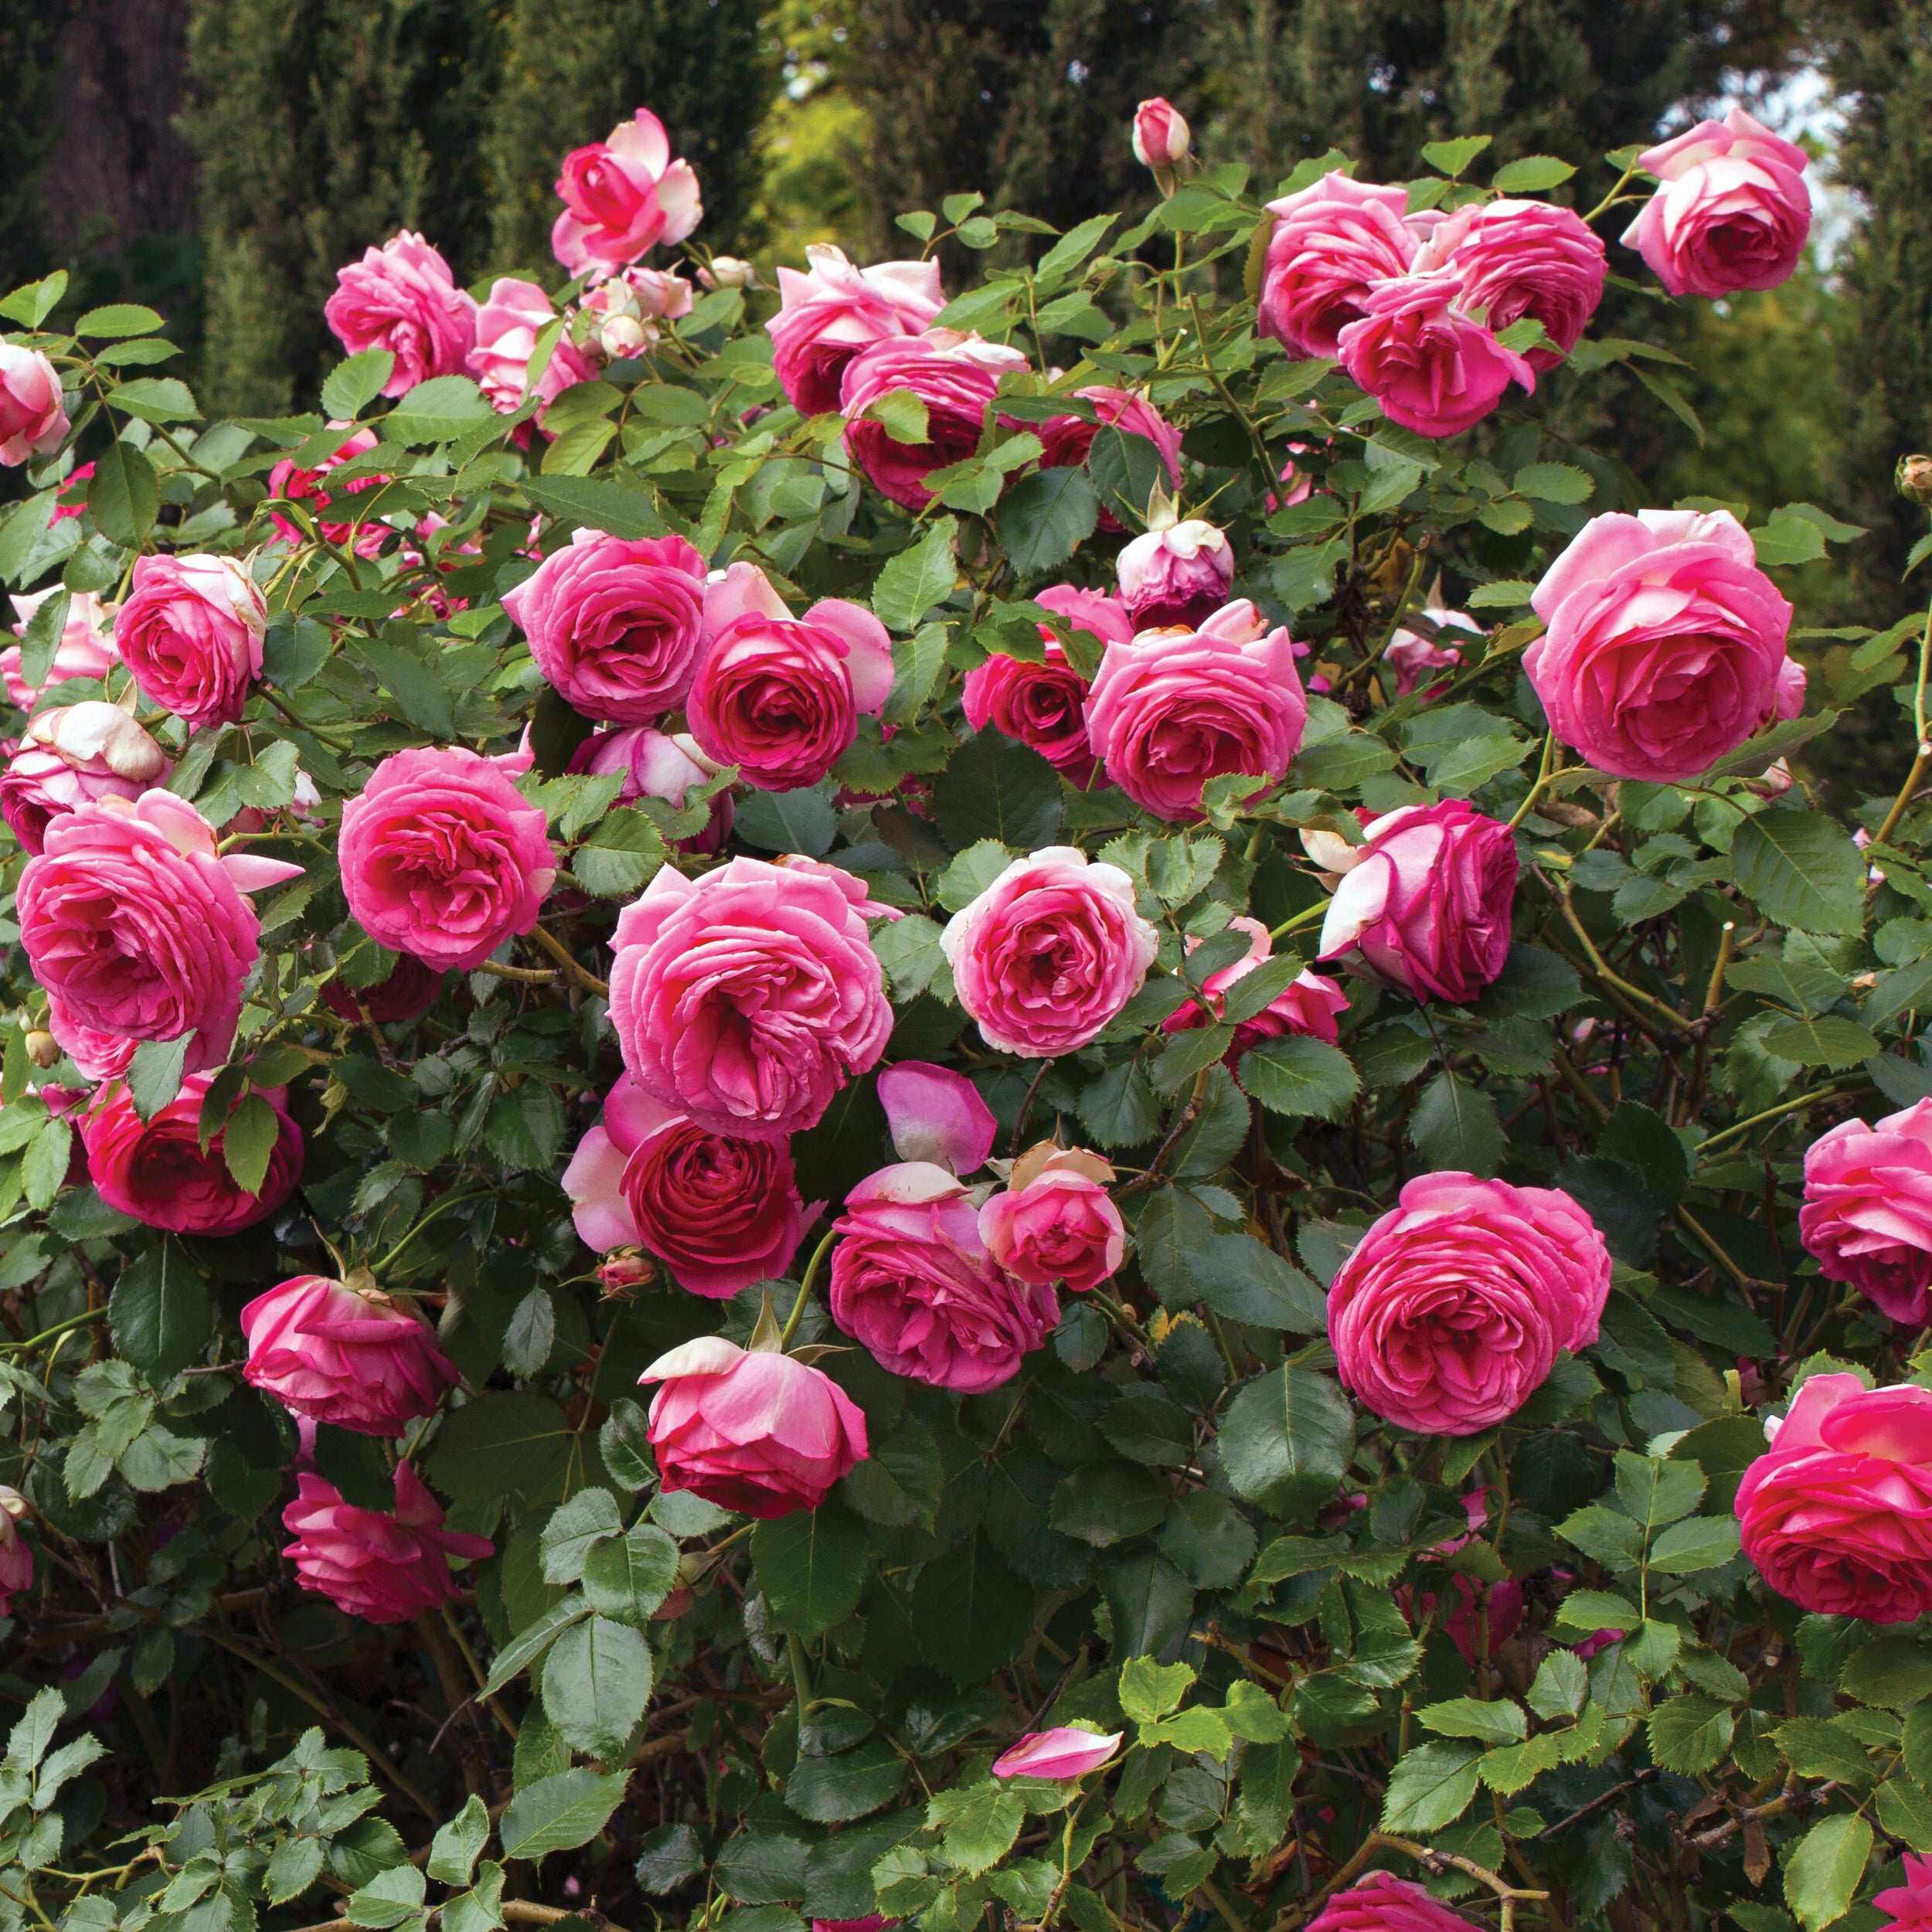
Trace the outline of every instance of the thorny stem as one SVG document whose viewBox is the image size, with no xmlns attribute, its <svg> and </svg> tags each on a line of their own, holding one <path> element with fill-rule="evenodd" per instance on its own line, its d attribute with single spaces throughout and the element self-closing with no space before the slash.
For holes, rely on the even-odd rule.
<svg viewBox="0 0 1932 1932">
<path fill-rule="evenodd" d="M 608 984 L 583 968 L 570 952 L 554 935 L 539 925 L 533 928 L 530 936 L 543 951 L 555 960 L 568 979 L 583 990 L 607 998 L 609 992 Z"/>
</svg>

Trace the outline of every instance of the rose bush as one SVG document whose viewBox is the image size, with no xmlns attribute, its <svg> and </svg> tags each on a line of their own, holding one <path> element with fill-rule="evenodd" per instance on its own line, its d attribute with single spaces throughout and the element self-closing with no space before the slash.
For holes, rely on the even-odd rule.
<svg viewBox="0 0 1932 1932">
<path fill-rule="evenodd" d="M 647 110 L 558 162 L 553 274 L 372 234 L 325 308 L 345 356 L 301 414 L 206 421 L 149 311 L 77 308 L 59 274 L 0 298 L 0 577 L 11 594 L 0 895 L 0 1932 L 493 1932 L 502 1927 L 1228 1932 L 1811 1932 L 1925 1923 L 1932 1833 L 1932 730 L 1921 612 L 1818 631 L 1791 574 L 1861 534 L 1818 505 L 1663 500 L 1562 426 L 1684 397 L 1659 352 L 1596 321 L 1609 273 L 1691 301 L 1775 284 L 1808 230 L 1802 155 L 1737 113 L 1573 181 L 1562 163 L 1437 142 L 1411 182 L 1362 182 L 1334 155 L 1258 183 L 1153 99 L 1117 134 L 1148 165 L 1147 206 L 1062 233 L 968 193 L 903 218 L 898 261 L 815 246 L 803 267 L 709 256 L 699 172 Z M 1804 747 L 1867 694 L 1894 716 L 1909 777 L 1826 808 Z"/>
</svg>

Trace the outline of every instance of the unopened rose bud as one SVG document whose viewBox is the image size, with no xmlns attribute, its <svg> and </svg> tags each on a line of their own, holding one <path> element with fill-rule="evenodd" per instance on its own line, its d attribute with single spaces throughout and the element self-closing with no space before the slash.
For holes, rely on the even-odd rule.
<svg viewBox="0 0 1932 1932">
<path fill-rule="evenodd" d="M 1900 494 L 1920 504 L 1932 505 L 1932 455 L 1914 454 L 1900 457 L 1895 472 L 1895 483 Z"/>
<path fill-rule="evenodd" d="M 1186 120 L 1163 97 L 1157 97 L 1138 104 L 1132 124 L 1131 145 L 1137 159 L 1160 175 L 1169 174 L 1189 154 L 1192 134 Z"/>
<path fill-rule="evenodd" d="M 617 315 L 605 320 L 597 332 L 599 344 L 607 355 L 614 359 L 623 359 L 640 353 L 651 335 L 642 321 L 631 316 Z"/>
<path fill-rule="evenodd" d="M 752 288 L 758 286 L 756 270 L 751 262 L 732 256 L 714 256 L 709 264 L 699 270 L 699 279 L 709 288 Z"/>
<path fill-rule="evenodd" d="M 623 1298 L 655 1279 L 657 1270 L 651 1258 L 639 1250 L 617 1250 L 607 1255 L 596 1272 L 601 1291 L 611 1298 Z"/>
<path fill-rule="evenodd" d="M 62 1049 L 49 1032 L 34 1028 L 26 1033 L 24 1043 L 27 1056 L 32 1064 L 38 1069 L 46 1070 L 55 1066 L 62 1056 Z"/>
</svg>

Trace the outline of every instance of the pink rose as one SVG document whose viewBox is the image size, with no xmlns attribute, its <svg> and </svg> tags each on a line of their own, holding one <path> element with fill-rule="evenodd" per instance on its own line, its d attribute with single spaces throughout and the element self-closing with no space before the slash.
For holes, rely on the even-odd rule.
<svg viewBox="0 0 1932 1932">
<path fill-rule="evenodd" d="M 1051 1288 L 1021 1282 L 1005 1272 L 992 1259 L 981 1233 L 971 1195 L 951 1173 L 929 1162 L 910 1162 L 880 1170 L 852 1189 L 833 1231 L 842 1238 L 832 1254 L 829 1307 L 837 1325 L 865 1346 L 889 1373 L 965 1394 L 984 1393 L 1012 1379 L 1026 1353 L 1039 1346 L 1059 1321 L 1058 1301 Z"/>
<path fill-rule="evenodd" d="M 1426 1434 L 1472 1435 L 1514 1413 L 1548 1376 L 1559 1351 L 1576 1352 L 1594 1342 L 1611 1282 L 1611 1256 L 1585 1209 L 1562 1190 L 1522 1187 L 1451 1172 L 1420 1175 L 1402 1188 L 1398 1206 L 1373 1223 L 1336 1274 L 1328 1294 L 1328 1325 L 1341 1379 L 1372 1411 L 1402 1427 Z"/>
<path fill-rule="evenodd" d="M 893 1015 L 867 934 L 869 902 L 863 883 L 833 866 L 800 868 L 739 856 L 695 882 L 667 863 L 619 917 L 614 937 L 610 1012 L 625 1066 L 647 1093 L 714 1131 L 777 1138 L 815 1125 L 846 1082 L 877 1063 L 892 1029 Z"/>
<path fill-rule="evenodd" d="M 556 868 L 543 810 L 524 800 L 496 761 L 460 747 L 409 749 L 391 754 L 377 766 L 359 796 L 345 804 L 337 852 L 350 913 L 379 943 L 442 970 L 474 968 L 507 938 L 532 930 L 554 879 Z"/>
<path fill-rule="evenodd" d="M 1371 821 L 1328 908 L 1318 943 L 1318 961 L 1344 960 L 1352 969 L 1397 988 L 1419 1001 L 1434 998 L 1465 1005 L 1501 974 L 1509 948 L 1512 903 L 1519 866 L 1510 828 L 1454 799 L 1430 806 L 1406 806 Z"/>
<path fill-rule="evenodd" d="M 337 270 L 338 288 L 325 305 L 325 316 L 330 328 L 352 354 L 377 349 L 394 355 L 395 366 L 382 393 L 399 397 L 430 377 L 463 372 L 475 337 L 476 303 L 454 283 L 447 261 L 420 234 L 405 230 L 379 248 L 368 247 L 360 261 Z"/>
<path fill-rule="evenodd" d="M 736 562 L 711 583 L 703 600 L 705 645 L 689 693 L 688 714 L 692 736 L 717 764 L 736 765 L 745 781 L 762 790 L 785 791 L 808 786 L 822 779 L 855 740 L 859 715 L 878 713 L 890 692 L 893 674 L 890 641 L 883 625 L 869 610 L 842 599 L 821 599 L 796 619 L 757 566 Z"/>
<path fill-rule="evenodd" d="M 71 426 L 64 409 L 60 378 L 45 353 L 0 340 L 0 465 L 16 466 L 59 447 Z"/>
<path fill-rule="evenodd" d="M 1494 1655 L 1519 1628 L 1525 1604 L 1522 1584 L 1508 1576 L 1486 1585 L 1463 1572 L 1450 1573 L 1450 1605 L 1440 1616 L 1440 1628 L 1471 1667 Z M 1480 1488 L 1465 1494 L 1462 1499 L 1470 1534 L 1451 1538 L 1434 1547 L 1436 1555 L 1448 1556 L 1464 1547 L 1488 1521 L 1488 1492 Z M 1435 1615 L 1440 1606 L 1437 1594 L 1399 1585 L 1395 1598 L 1410 1621 Z"/>
<path fill-rule="evenodd" d="M 277 1135 L 259 1192 L 242 1191 L 227 1170 L 223 1132 L 217 1131 L 203 1149 L 199 1133 L 199 1112 L 212 1077 L 199 1073 L 188 1077 L 175 1100 L 143 1124 L 124 1084 L 107 1087 L 79 1123 L 93 1184 L 107 1205 L 154 1228 L 196 1235 L 226 1236 L 273 1215 L 293 1194 L 305 1159 L 303 1135 L 284 1110 L 283 1089 L 264 1092 L 277 1118 Z"/>
<path fill-rule="evenodd" d="M 1747 1468 L 1735 1501 L 1743 1551 L 1773 1590 L 1809 1611 L 1886 1623 L 1910 1621 L 1932 1609 L 1932 1390 L 1903 1384 L 1868 1390 L 1849 1372 L 1812 1375 L 1802 1383 L 1783 1420 L 1766 1422 L 1770 1447 Z"/>
<path fill-rule="evenodd" d="M 1435 1900 L 1423 1888 L 1384 1872 L 1375 1872 L 1348 1889 L 1333 1896 L 1307 1928 L 1307 1932 L 1475 1932 L 1474 1922 Z"/>
<path fill-rule="evenodd" d="M 818 1507 L 836 1482 L 869 1454 L 863 1413 L 822 1371 L 779 1352 L 742 1349 L 719 1335 L 692 1339 L 662 1356 L 645 1370 L 639 1381 L 662 1384 L 649 1406 L 648 1430 L 665 1492 L 689 1491 L 717 1505 L 767 1521 Z"/>
<path fill-rule="evenodd" d="M 1357 385 L 1377 400 L 1387 419 L 1420 435 L 1439 438 L 1464 431 L 1491 413 L 1512 380 L 1529 393 L 1535 387 L 1535 369 L 1522 355 L 1502 346 L 1489 330 L 1465 312 L 1464 291 L 1452 273 L 1410 276 L 1379 285 L 1363 298 L 1362 318 L 1343 328 L 1338 348 L 1342 365 Z"/>
<path fill-rule="evenodd" d="M 379 521 L 362 524 L 323 519 L 320 514 L 335 498 L 333 492 L 321 487 L 324 478 L 379 445 L 374 431 L 363 428 L 349 433 L 336 450 L 310 468 L 298 468 L 292 459 L 284 458 L 273 466 L 267 476 L 269 495 L 304 504 L 315 514 L 317 531 L 328 542 L 345 547 L 353 536 L 357 556 L 374 556 L 390 535 L 389 527 Z M 307 540 L 306 534 L 295 522 L 271 509 L 270 521 L 277 534 L 291 544 Z M 349 497 L 378 487 L 391 479 L 382 474 L 355 475 L 342 488 L 342 494 Z M 330 427 L 350 430 L 348 423 L 332 422 Z"/>
<path fill-rule="evenodd" d="M 1301 742 L 1308 712 L 1292 639 L 1285 627 L 1272 627 L 1253 604 L 1243 599 L 1223 607 L 1192 631 L 1144 631 L 1129 644 L 1110 647 L 1092 688 L 1087 712 L 1090 742 L 1111 781 L 1150 813 L 1173 823 L 1199 818 L 1206 785 L 1217 777 L 1243 774 L 1261 781 L 1263 790 L 1284 776 Z"/>
<path fill-rule="evenodd" d="M 1260 1040 L 1293 1034 L 1315 1037 L 1333 1045 L 1338 1039 L 1338 1015 L 1349 1007 L 1346 996 L 1332 980 L 1305 970 L 1265 1008 L 1238 1023 L 1226 1060 L 1232 1065 Z M 1238 917 L 1230 921 L 1228 930 L 1243 932 L 1249 937 L 1249 951 L 1239 959 L 1209 974 L 1199 989 L 1216 1017 L 1224 1012 L 1228 989 L 1272 957 L 1272 936 L 1260 921 Z M 1213 1023 L 1199 1002 L 1189 1000 L 1162 1022 L 1164 1032 L 1191 1030 Z M 1191 954 L 1201 942 L 1191 936 L 1186 949 Z"/>
<path fill-rule="evenodd" d="M 1037 751 L 1077 788 L 1090 785 L 1097 764 L 1088 740 L 1085 713 L 1088 685 L 1070 663 L 1049 626 L 1041 624 L 1044 661 L 1037 664 L 997 654 L 967 675 L 961 694 L 965 716 L 976 733 L 991 726 Z M 1064 586 L 1053 586 L 1038 594 L 1034 601 L 1066 621 L 1068 628 L 1085 631 L 1103 647 L 1130 641 L 1134 628 L 1121 604 L 1110 596 Z"/>
<path fill-rule="evenodd" d="M 1932 1858 L 1920 1856 L 1908 1852 L 1903 1854 L 1903 1885 L 1876 1894 L 1871 1902 L 1874 1907 L 1891 1916 L 1885 1932 L 1932 1932 Z"/>
<path fill-rule="evenodd" d="M 937 260 L 889 262 L 859 270 L 837 247 L 815 243 L 807 247 L 808 272 L 779 267 L 777 274 L 781 307 L 765 325 L 773 342 L 774 366 L 787 398 L 805 414 L 828 413 L 840 408 L 841 387 L 846 366 L 860 351 L 889 337 L 917 336 L 931 325 L 945 304 Z"/>
<path fill-rule="evenodd" d="M 185 1065 L 189 1073 L 219 1065 L 227 1055 L 243 1003 L 243 988 L 259 956 L 259 922 L 245 895 L 300 875 L 301 868 L 237 852 L 219 855 L 213 830 L 192 806 L 162 791 L 148 791 L 133 801 L 111 795 L 78 806 L 48 824 L 42 855 L 30 860 L 19 881 L 15 905 L 22 943 L 36 981 L 49 992 L 55 1034 L 70 1025 L 132 1042 L 192 1037 Z"/>
<path fill-rule="evenodd" d="M 504 594 L 504 608 L 525 633 L 539 672 L 573 707 L 592 718 L 625 724 L 653 724 L 684 702 L 695 676 L 703 637 L 706 568 L 701 554 L 681 536 L 630 541 L 580 527 L 568 545 L 552 552 L 524 582 Z"/>
<path fill-rule="evenodd" d="M 493 281 L 488 298 L 476 312 L 474 345 L 467 355 L 467 369 L 498 413 L 513 413 L 523 403 L 538 337 L 558 318 L 549 298 L 541 286 L 507 276 Z M 532 393 L 541 404 L 595 374 L 591 363 L 565 332 L 556 338 Z"/>
<path fill-rule="evenodd" d="M 1186 120 L 1164 98 L 1159 97 L 1139 103 L 1133 117 L 1131 141 L 1135 158 L 1158 173 L 1172 171 L 1190 151 L 1191 131 Z"/>
<path fill-rule="evenodd" d="M 449 1566 L 452 1557 L 478 1562 L 494 1554 L 495 1545 L 488 1538 L 446 1530 L 442 1509 L 409 1462 L 402 1462 L 395 1469 L 393 1513 L 352 1506 L 323 1477 L 305 1471 L 298 1475 L 298 1495 L 283 1511 L 282 1522 L 296 1539 L 282 1553 L 295 1567 L 301 1588 L 325 1597 L 344 1614 L 374 1624 L 403 1624 L 457 1600 L 463 1593 Z"/>
<path fill-rule="evenodd" d="M 969 1174 L 983 1165 L 991 1154 L 998 1130 L 995 1118 L 971 1080 L 957 1071 L 922 1061 L 905 1060 L 879 1073 L 877 1081 L 878 1097 L 886 1114 L 892 1142 L 902 1162 L 937 1165 L 957 1175 Z"/>
<path fill-rule="evenodd" d="M 1100 1733 L 1079 1726 L 1061 1726 L 1024 1735 L 994 1761 L 991 1774 L 1002 1780 L 1022 1776 L 1058 1781 L 1074 1780 L 1104 1766 L 1118 1753 L 1124 1733 Z"/>
<path fill-rule="evenodd" d="M 1614 512 L 1593 518 L 1549 566 L 1532 594 L 1532 604 L 1548 628 L 1526 651 L 1522 664 L 1557 738 L 1613 777 L 1666 782 L 1696 777 L 1774 719 L 1792 693 L 1784 674 L 1791 607 L 1757 564 L 1752 539 L 1729 512 L 1642 511 L 1634 516 Z"/>
<path fill-rule="evenodd" d="M 144 696 L 196 727 L 233 723 L 241 716 L 252 685 L 261 672 L 267 617 L 266 600 L 240 560 L 226 556 L 148 555 L 135 560 L 130 594 L 115 615 L 114 634 L 118 651 Z"/>
<path fill-rule="evenodd" d="M 1417 250 L 1417 237 L 1404 219 L 1407 197 L 1403 187 L 1359 183 L 1332 171 L 1313 185 L 1267 206 L 1275 220 L 1267 247 L 1259 311 L 1259 332 L 1281 341 L 1292 354 L 1304 356 L 1335 356 L 1342 330 L 1364 315 L 1368 294 L 1381 282 L 1406 274 Z"/>
<path fill-rule="evenodd" d="M 844 441 L 848 455 L 886 498 L 914 511 L 922 510 L 933 497 L 924 480 L 931 473 L 972 456 L 978 447 L 1002 375 L 1028 366 L 1021 351 L 948 330 L 934 329 L 919 336 L 883 338 L 859 352 L 843 371 L 839 406 L 845 420 Z M 917 444 L 898 442 L 867 410 L 883 396 L 901 393 L 913 396 L 926 410 L 927 440 Z"/>
<path fill-rule="evenodd" d="M 1409 629 L 1400 629 L 1384 650 L 1383 658 L 1396 672 L 1397 698 L 1409 695 L 1420 686 L 1430 672 L 1453 668 L 1463 661 L 1460 647 Z M 1422 614 L 1433 621 L 1439 633 L 1466 633 L 1471 646 L 1482 643 L 1484 633 L 1468 614 L 1430 606 Z"/>
<path fill-rule="evenodd" d="M 700 1296 L 726 1299 L 755 1282 L 781 1277 L 798 1244 L 804 1217 L 789 1149 L 784 1141 L 713 1133 L 651 1098 L 627 1075 L 621 1075 L 607 1095 L 600 1121 L 583 1136 L 561 1180 L 586 1245 L 601 1251 L 641 1245 L 666 1264 L 684 1288 Z"/>
<path fill-rule="evenodd" d="M 31 1587 L 35 1572 L 32 1549 L 19 1527 L 29 1508 L 23 1496 L 11 1486 L 0 1485 L 0 1617 L 13 1614 L 13 1597 Z"/>
<path fill-rule="evenodd" d="M 103 679 L 119 660 L 113 638 L 112 621 L 94 593 L 71 594 L 65 623 L 47 672 L 39 685 L 29 685 L 21 675 L 22 648 L 16 645 L 0 651 L 0 676 L 10 702 L 24 710 L 31 708 L 42 692 L 62 682 L 79 679 Z M 36 611 L 57 591 L 57 588 L 15 597 L 11 600 L 19 621 L 12 627 L 15 636 L 22 636 Z"/>
<path fill-rule="evenodd" d="M 103 797 L 116 796 L 131 800 L 165 779 L 171 763 L 148 733 L 118 706 L 94 700 L 41 712 L 30 720 L 19 745 L 0 775 L 0 814 L 29 855 L 43 852 L 46 828 L 53 819 Z"/>
<path fill-rule="evenodd" d="M 1572 210 L 1549 202 L 1505 199 L 1470 204 L 1450 214 L 1433 230 L 1414 266 L 1418 274 L 1444 268 L 1461 285 L 1459 307 L 1498 333 L 1527 315 L 1541 323 L 1551 342 L 1526 352 L 1530 366 L 1542 372 L 1560 364 L 1580 338 L 1600 301 L 1607 271 L 1603 242 Z"/>
<path fill-rule="evenodd" d="M 1916 1328 L 1932 1318 L 1932 1100 L 1922 1100 L 1869 1127 L 1860 1119 L 1847 1120 L 1813 1141 L 1804 1155 L 1801 1237 L 1828 1280 L 1852 1283 L 1893 1321 Z"/>
<path fill-rule="evenodd" d="M 1077 467 L 1085 464 L 1101 427 L 1111 427 L 1152 443 L 1161 459 L 1170 493 L 1179 491 L 1182 481 L 1182 437 L 1145 396 L 1104 386 L 1090 386 L 1074 392 L 1076 399 L 1090 406 L 1097 421 L 1073 414 L 1056 417 L 1037 425 L 1035 431 L 1043 444 L 1042 468 Z M 1110 509 L 1100 509 L 1099 528 L 1118 532 L 1123 527 Z"/>
<path fill-rule="evenodd" d="M 1045 1287 L 1062 1282 L 1071 1291 L 1090 1291 L 1117 1273 L 1124 1257 L 1125 1232 L 1121 1214 L 1106 1189 L 1114 1173 L 1108 1162 L 1084 1150 L 1061 1148 L 1048 1141 L 1029 1150 L 1013 1164 L 1006 1190 L 994 1194 L 978 1211 L 978 1233 L 998 1267 L 1022 1281 Z"/>
<path fill-rule="evenodd" d="M 553 226 L 552 246 L 557 260 L 573 276 L 622 268 L 658 244 L 672 245 L 687 238 L 702 215 L 698 179 L 686 160 L 672 158 L 663 124 L 651 111 L 641 107 L 604 141 L 576 149 L 565 158 L 555 189 L 566 206 Z"/>
<path fill-rule="evenodd" d="M 611 360 L 631 359 L 655 346 L 659 338 L 658 321 L 680 319 L 691 313 L 694 300 L 691 284 L 673 271 L 631 267 L 587 290 L 577 305 L 577 336 L 587 355 Z"/>
<path fill-rule="evenodd" d="M 947 923 L 941 938 L 960 1002 L 991 1047 L 1030 1058 L 1053 1058 L 1083 1046 L 1104 1029 L 1140 988 L 1158 949 L 1156 930 L 1137 910 L 1131 877 L 1115 866 L 1092 862 L 1075 847 L 1048 847 L 1015 861 Z"/>
<path fill-rule="evenodd" d="M 1136 630 L 1168 626 L 1195 627 L 1226 604 L 1234 570 L 1231 547 L 1223 533 L 1213 525 L 1196 519 L 1176 522 L 1155 526 L 1124 547 L 1116 563 L 1121 598 Z"/>
<path fill-rule="evenodd" d="M 403 1022 L 417 1019 L 434 1005 L 441 992 L 445 975 L 442 971 L 406 954 L 397 954 L 387 978 L 372 986 L 352 987 L 339 979 L 332 979 L 322 988 L 321 998 L 330 1009 L 347 1019 L 381 1025 Z"/>
<path fill-rule="evenodd" d="M 1625 246 L 1636 248 L 1671 295 L 1717 296 L 1778 287 L 1794 273 L 1808 233 L 1812 208 L 1804 176 L 1808 158 L 1801 148 L 1771 133 L 1741 107 L 1733 107 L 1723 122 L 1707 120 L 1638 156 L 1639 165 L 1658 179 L 1660 186 L 1621 237 Z"/>
<path fill-rule="evenodd" d="M 625 774 L 615 803 L 627 806 L 647 796 L 682 808 L 688 794 L 716 776 L 718 769 L 687 733 L 666 735 L 647 726 L 592 733 L 573 752 L 566 768 L 573 773 L 604 774 L 618 770 Z M 711 795 L 708 824 L 697 832 L 676 842 L 678 851 L 702 855 L 714 853 L 722 846 L 734 819 L 732 794 L 728 787 Z"/>
</svg>

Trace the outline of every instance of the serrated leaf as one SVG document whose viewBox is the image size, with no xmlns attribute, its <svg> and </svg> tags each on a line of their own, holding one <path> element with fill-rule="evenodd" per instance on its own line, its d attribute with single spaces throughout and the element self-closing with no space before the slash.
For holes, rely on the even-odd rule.
<svg viewBox="0 0 1932 1932">
<path fill-rule="evenodd" d="M 903 633 L 915 631 L 931 608 L 950 594 L 958 575 L 955 553 L 957 531 L 957 519 L 950 516 L 937 519 L 919 541 L 888 560 L 879 570 L 870 599 L 874 612 L 889 629 Z"/>
<path fill-rule="evenodd" d="M 1851 1812 L 1825 1816 L 1810 1828 L 1789 1858 L 1784 1874 L 1784 1896 L 1804 1932 L 1819 1932 L 1842 1917 L 1849 1908 L 1870 1857 L 1875 1838 L 1871 1825 L 1861 1815 Z"/>
<path fill-rule="evenodd" d="M 1478 1764 L 1483 1754 L 1481 1747 L 1459 1742 L 1434 1742 L 1412 1749 L 1399 1760 L 1390 1774 L 1382 1812 L 1381 1828 L 1388 1832 L 1408 1834 L 1435 1832 L 1452 1823 L 1468 1807 L 1477 1791 Z"/>
</svg>

